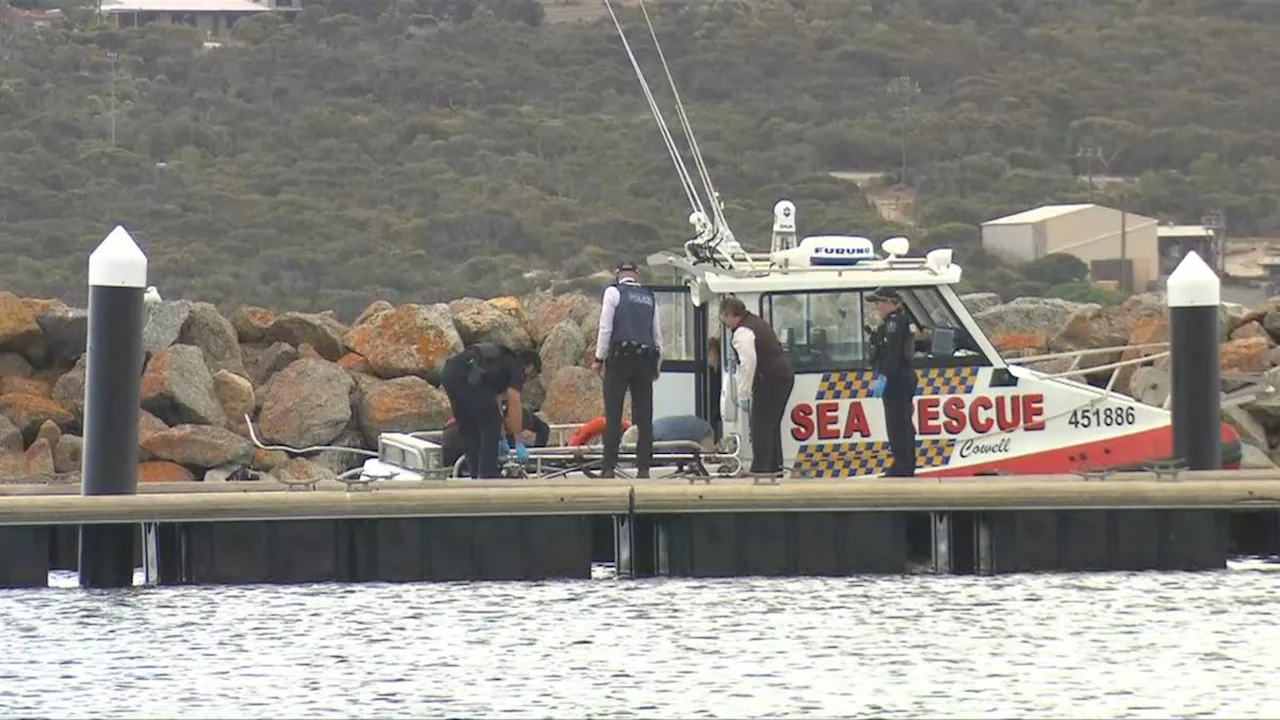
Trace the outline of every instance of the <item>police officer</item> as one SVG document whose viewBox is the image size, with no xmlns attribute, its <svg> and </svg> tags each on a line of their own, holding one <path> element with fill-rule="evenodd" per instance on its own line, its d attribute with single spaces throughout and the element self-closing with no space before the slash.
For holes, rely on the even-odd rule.
<svg viewBox="0 0 1280 720">
<path fill-rule="evenodd" d="M 901 296 L 896 289 L 881 287 L 869 296 L 877 313 L 882 319 L 882 326 L 873 336 L 873 350 L 874 374 L 873 397 L 883 398 L 884 414 L 888 438 L 893 460 L 884 475 L 888 477 L 913 477 L 915 470 L 915 432 L 912 421 L 913 398 L 917 388 L 917 376 L 913 366 L 915 341 L 910 325 L 910 319 L 902 304 Z"/>
<path fill-rule="evenodd" d="M 653 441 L 653 384 L 660 372 L 662 338 L 654 293 L 639 284 L 637 267 L 630 262 L 619 265 L 615 272 L 615 282 L 604 290 L 593 371 L 600 372 L 603 367 L 604 400 L 606 424 L 603 440 L 602 477 L 614 477 L 622 431 L 622 415 L 625 395 L 630 390 L 632 405 L 632 421 L 637 428 L 637 477 L 649 478 Z"/>
<path fill-rule="evenodd" d="M 470 476 L 474 478 L 498 478 L 500 446 L 506 441 L 502 436 L 503 422 L 500 402 L 505 396 L 507 430 L 517 439 L 515 451 L 520 462 L 528 459 L 527 449 L 520 439 L 522 428 L 521 392 L 525 382 L 540 370 L 541 362 L 536 352 L 524 351 L 518 354 L 505 346 L 481 342 L 446 360 L 442 373 L 442 385 L 448 396 L 464 449 Z"/>
<path fill-rule="evenodd" d="M 446 422 L 441 437 L 441 445 L 443 461 L 446 468 L 454 467 L 459 457 L 465 455 L 466 447 L 456 418 L 450 417 Z M 522 409 L 522 427 L 527 432 L 532 432 L 536 437 L 531 447 L 546 447 L 550 437 L 550 426 L 527 406 Z M 508 451 L 518 443 L 514 435 L 508 434 L 505 439 Z M 503 443 L 499 441 L 499 456 L 503 455 Z"/>
</svg>

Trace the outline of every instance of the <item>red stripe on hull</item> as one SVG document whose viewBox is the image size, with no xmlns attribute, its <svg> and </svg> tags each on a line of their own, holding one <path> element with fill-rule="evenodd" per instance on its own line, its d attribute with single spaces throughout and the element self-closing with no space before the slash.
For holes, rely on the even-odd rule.
<svg viewBox="0 0 1280 720">
<path fill-rule="evenodd" d="M 1167 425 L 1153 429 L 1093 442 L 1057 448 L 976 464 L 954 467 L 948 466 L 917 470 L 917 476 L 946 477 L 964 477 L 993 472 L 1018 475 L 1054 474 L 1108 467 L 1121 467 L 1166 459 L 1173 456 L 1172 427 Z M 1232 427 L 1222 423 L 1221 440 L 1224 450 L 1239 444 L 1239 437 Z M 1239 460 L 1223 464 L 1226 469 L 1238 469 Z M 1230 459 L 1235 453 L 1225 452 Z"/>
</svg>

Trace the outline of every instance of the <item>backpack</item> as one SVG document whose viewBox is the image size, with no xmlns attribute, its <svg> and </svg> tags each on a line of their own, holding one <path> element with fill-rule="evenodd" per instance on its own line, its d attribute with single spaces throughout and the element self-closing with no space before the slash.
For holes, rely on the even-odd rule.
<svg viewBox="0 0 1280 720">
<path fill-rule="evenodd" d="M 470 368 L 468 374 L 468 384 L 475 386 L 480 385 L 486 378 L 489 372 L 493 367 L 495 362 L 503 356 L 504 352 L 509 352 L 505 348 L 489 342 L 479 342 L 468 349 L 473 352 L 469 362 Z"/>
</svg>

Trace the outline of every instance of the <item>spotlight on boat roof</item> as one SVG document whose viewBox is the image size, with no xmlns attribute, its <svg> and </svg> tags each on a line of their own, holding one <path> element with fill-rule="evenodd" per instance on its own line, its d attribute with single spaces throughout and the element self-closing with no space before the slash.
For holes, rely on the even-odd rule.
<svg viewBox="0 0 1280 720">
<path fill-rule="evenodd" d="M 940 274 L 945 272 L 951 267 L 953 255 L 953 251 L 948 248 L 938 248 L 927 252 L 925 266 Z"/>
<path fill-rule="evenodd" d="M 882 249 L 889 258 L 902 257 L 906 255 L 910 249 L 910 242 L 905 236 L 895 236 L 887 239 L 881 245 Z"/>
</svg>

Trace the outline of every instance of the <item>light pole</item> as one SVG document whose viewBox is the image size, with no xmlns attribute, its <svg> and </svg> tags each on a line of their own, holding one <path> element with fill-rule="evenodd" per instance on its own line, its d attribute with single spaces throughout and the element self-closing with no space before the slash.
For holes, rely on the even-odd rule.
<svg viewBox="0 0 1280 720">
<path fill-rule="evenodd" d="M 1226 242 L 1226 232 L 1227 228 L 1225 212 L 1219 210 L 1213 210 L 1201 218 L 1201 224 L 1212 233 L 1214 240 L 1214 247 L 1211 254 L 1215 259 L 1216 270 L 1221 275 L 1225 274 L 1225 260 L 1227 253 Z"/>
<path fill-rule="evenodd" d="M 915 98 L 921 91 L 919 85 L 908 76 L 904 75 L 895 78 L 888 84 L 888 92 L 898 98 L 902 115 L 901 160 L 902 164 L 900 182 L 904 188 L 908 183 L 908 132 L 911 107 Z"/>
<path fill-rule="evenodd" d="M 1075 154 L 1076 158 L 1083 158 L 1085 162 L 1086 177 L 1089 190 L 1089 198 L 1092 203 L 1094 196 L 1093 169 L 1093 160 L 1096 158 L 1102 160 L 1102 153 L 1101 148 L 1094 146 L 1083 146 L 1078 148 Z"/>
<path fill-rule="evenodd" d="M 1133 292 L 1132 283 L 1132 271 L 1128 264 L 1127 251 L 1127 212 L 1128 190 L 1127 186 L 1122 185 L 1120 192 L 1120 220 L 1121 224 L 1120 235 L 1120 256 L 1121 290 L 1126 294 Z"/>
<path fill-rule="evenodd" d="M 116 92 L 115 88 L 117 52 L 110 49 L 107 53 L 111 66 L 111 73 L 109 82 L 110 96 L 110 141 L 113 148 L 116 144 Z"/>
</svg>

